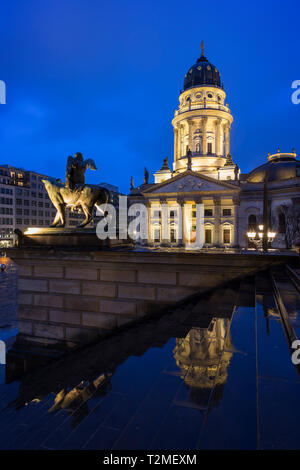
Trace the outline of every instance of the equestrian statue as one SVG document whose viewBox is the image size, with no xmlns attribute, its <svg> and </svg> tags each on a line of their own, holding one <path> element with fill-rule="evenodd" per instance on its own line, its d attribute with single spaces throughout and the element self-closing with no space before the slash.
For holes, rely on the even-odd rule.
<svg viewBox="0 0 300 470">
<path fill-rule="evenodd" d="M 85 184 L 85 173 L 86 169 L 97 170 L 95 163 L 92 159 L 83 160 L 82 154 L 78 151 L 74 157 L 69 156 L 67 161 L 66 176 L 66 181 L 65 185 L 59 180 L 49 178 L 41 180 L 44 184 L 50 199 L 57 211 L 55 218 L 50 226 L 53 227 L 64 227 L 66 221 L 65 216 L 66 208 L 71 208 L 71 211 L 79 211 L 84 213 L 85 218 L 77 228 L 82 228 L 89 224 L 93 219 L 93 210 L 95 206 L 104 214 L 106 210 L 101 209 L 100 206 L 109 202 L 110 198 L 110 192 L 105 188 L 95 185 L 89 185 Z"/>
</svg>

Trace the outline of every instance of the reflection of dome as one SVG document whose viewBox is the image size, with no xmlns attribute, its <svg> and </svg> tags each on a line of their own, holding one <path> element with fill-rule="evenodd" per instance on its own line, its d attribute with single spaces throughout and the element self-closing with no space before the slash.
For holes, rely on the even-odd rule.
<svg viewBox="0 0 300 470">
<path fill-rule="evenodd" d="M 247 177 L 247 182 L 254 183 L 259 183 L 264 182 L 267 170 L 269 174 L 268 181 L 280 181 L 290 179 L 300 175 L 300 161 L 296 160 L 296 153 L 281 154 L 283 153 L 278 153 L 268 157 L 268 162 L 258 167 L 250 172 Z"/>
<path fill-rule="evenodd" d="M 203 44 L 202 42 L 202 52 L 201 56 L 197 61 L 186 73 L 184 81 L 183 90 L 186 90 L 193 87 L 205 85 L 218 87 L 223 88 L 221 81 L 220 74 L 216 67 L 208 61 L 204 55 Z"/>
<path fill-rule="evenodd" d="M 183 374 L 186 385 L 192 389 L 212 389 L 216 384 L 220 385 L 226 382 L 228 373 L 227 369 L 232 357 L 231 345 L 230 327 L 226 320 L 221 318 L 214 318 L 208 329 L 196 328 L 191 329 L 185 339 L 177 340 L 177 346 L 175 350 L 174 357 Z M 225 337 L 227 348 L 230 350 L 225 351 Z"/>
</svg>

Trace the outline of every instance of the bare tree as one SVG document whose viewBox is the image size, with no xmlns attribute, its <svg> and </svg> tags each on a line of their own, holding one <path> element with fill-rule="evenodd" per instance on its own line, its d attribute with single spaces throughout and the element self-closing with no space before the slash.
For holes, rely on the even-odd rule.
<svg viewBox="0 0 300 470">
<path fill-rule="evenodd" d="M 300 242 L 300 204 L 290 204 L 288 205 L 281 205 L 278 209 L 278 215 L 283 214 L 285 222 L 283 229 L 283 233 L 285 237 L 285 242 L 287 250 L 293 247 L 291 246 L 298 246 Z"/>
</svg>

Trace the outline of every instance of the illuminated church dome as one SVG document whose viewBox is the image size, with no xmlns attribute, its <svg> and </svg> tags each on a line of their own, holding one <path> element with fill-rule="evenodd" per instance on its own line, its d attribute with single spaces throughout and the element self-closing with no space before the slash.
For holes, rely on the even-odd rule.
<svg viewBox="0 0 300 470">
<path fill-rule="evenodd" d="M 293 153 L 280 153 L 280 150 L 278 148 L 278 153 L 268 156 L 268 162 L 256 168 L 249 173 L 247 178 L 247 182 L 252 183 L 259 183 L 264 182 L 266 173 L 268 173 L 268 181 L 272 182 L 275 181 L 281 181 L 286 180 L 300 176 L 300 161 L 296 160 L 296 154 L 293 149 Z"/>
<path fill-rule="evenodd" d="M 202 40 L 201 47 L 202 51 L 201 56 L 197 61 L 188 71 L 185 76 L 183 87 L 184 91 L 191 88 L 206 85 L 217 87 L 223 89 L 223 85 L 221 82 L 220 74 L 217 68 L 211 63 L 208 60 L 204 55 L 204 45 Z"/>
</svg>

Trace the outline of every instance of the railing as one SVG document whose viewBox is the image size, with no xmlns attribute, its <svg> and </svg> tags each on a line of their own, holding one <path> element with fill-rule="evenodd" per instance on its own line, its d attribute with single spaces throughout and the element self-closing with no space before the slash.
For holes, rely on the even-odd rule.
<svg viewBox="0 0 300 470">
<path fill-rule="evenodd" d="M 180 114 L 194 110 L 201 109 L 211 109 L 220 110 L 225 112 L 230 113 L 230 108 L 226 106 L 218 104 L 219 103 L 209 103 L 209 104 L 202 102 L 201 102 L 193 104 L 191 103 L 182 107 L 178 110 L 175 111 L 175 116 Z"/>
</svg>

